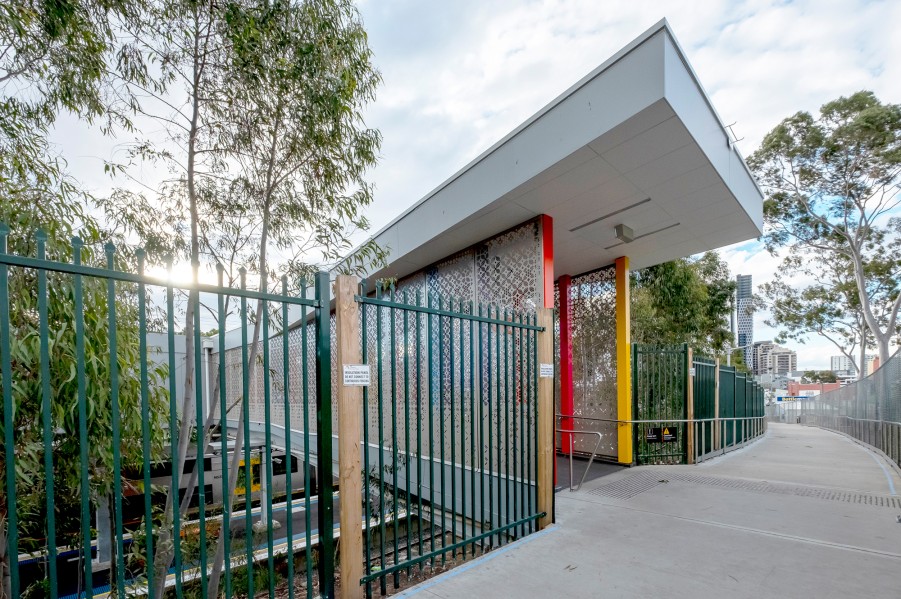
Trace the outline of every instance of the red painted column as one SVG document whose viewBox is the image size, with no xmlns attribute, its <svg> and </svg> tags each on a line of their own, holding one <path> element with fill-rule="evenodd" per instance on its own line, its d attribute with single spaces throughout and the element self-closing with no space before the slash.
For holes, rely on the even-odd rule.
<svg viewBox="0 0 901 599">
<path fill-rule="evenodd" d="M 553 227 L 553 218 L 547 215 L 541 215 L 541 234 L 542 256 L 542 279 L 543 307 L 553 309 L 554 307 L 554 285 L 555 281 L 554 266 Z"/>
<path fill-rule="evenodd" d="M 560 413 L 566 415 L 573 415 L 574 406 L 573 397 L 572 339 L 572 326 L 570 296 L 571 276 L 562 274 L 558 281 L 559 294 L 560 350 Z M 572 434 L 563 434 L 561 440 L 561 451 L 565 454 L 569 454 L 572 450 Z M 559 428 L 573 430 L 574 422 L 572 418 L 562 418 Z"/>
</svg>

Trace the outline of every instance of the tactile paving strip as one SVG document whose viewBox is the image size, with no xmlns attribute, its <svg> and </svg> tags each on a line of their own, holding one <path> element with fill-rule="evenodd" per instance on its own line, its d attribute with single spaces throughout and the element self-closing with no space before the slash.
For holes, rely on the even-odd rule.
<svg viewBox="0 0 901 599">
<path fill-rule="evenodd" d="M 663 478 L 662 473 L 650 472 L 642 472 L 614 482 L 605 484 L 590 491 L 588 493 L 620 499 L 629 499 L 660 484 Z"/>
<path fill-rule="evenodd" d="M 660 484 L 664 480 L 729 489 L 736 489 L 759 493 L 786 495 L 896 509 L 901 509 L 901 497 L 863 493 L 852 491 L 761 481 L 701 475 L 687 472 L 655 470 L 648 472 L 637 473 L 621 480 L 603 485 L 588 492 L 593 494 L 621 499 L 629 499 Z"/>
</svg>

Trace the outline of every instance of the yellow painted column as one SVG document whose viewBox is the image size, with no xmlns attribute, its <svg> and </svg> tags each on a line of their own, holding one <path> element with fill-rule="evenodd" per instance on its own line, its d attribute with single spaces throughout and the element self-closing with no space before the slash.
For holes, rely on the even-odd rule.
<svg viewBox="0 0 901 599">
<path fill-rule="evenodd" d="M 617 413 L 617 420 L 632 420 L 631 329 L 629 258 L 624 256 L 615 260 L 616 300 Z M 633 424 L 621 422 L 618 426 L 618 462 L 630 465 L 633 461 Z"/>
</svg>

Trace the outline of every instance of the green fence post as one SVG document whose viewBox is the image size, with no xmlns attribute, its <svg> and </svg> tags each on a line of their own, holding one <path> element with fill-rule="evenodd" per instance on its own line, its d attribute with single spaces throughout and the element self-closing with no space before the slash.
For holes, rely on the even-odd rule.
<svg viewBox="0 0 901 599">
<path fill-rule="evenodd" d="M 334 529 L 333 498 L 332 425 L 330 311 L 330 299 L 329 276 L 327 272 L 319 272 L 316 277 L 316 298 L 318 305 L 315 311 L 316 325 L 316 368 L 317 386 L 316 393 L 318 472 L 320 495 L 318 518 L 320 541 L 318 561 L 320 593 L 325 599 L 332 599 L 334 595 Z"/>
</svg>

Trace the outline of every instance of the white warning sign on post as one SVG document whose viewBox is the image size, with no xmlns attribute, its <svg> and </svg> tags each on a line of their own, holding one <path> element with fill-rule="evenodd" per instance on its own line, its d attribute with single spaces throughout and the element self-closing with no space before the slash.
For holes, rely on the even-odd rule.
<svg viewBox="0 0 901 599">
<path fill-rule="evenodd" d="M 539 371 L 540 378 L 553 378 L 554 374 L 554 365 L 552 364 L 541 363 Z"/>
<path fill-rule="evenodd" d="M 343 367 L 343 384 L 346 386 L 370 386 L 370 365 L 352 364 L 345 364 Z"/>
</svg>

